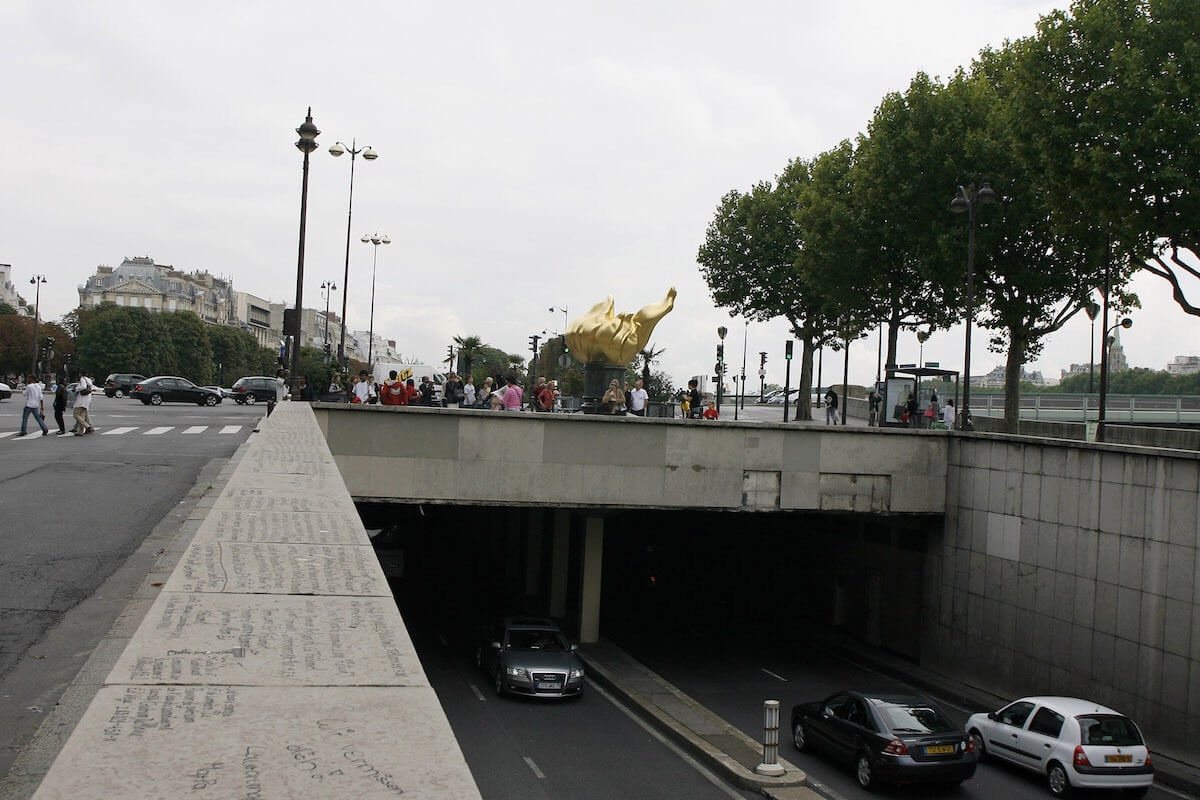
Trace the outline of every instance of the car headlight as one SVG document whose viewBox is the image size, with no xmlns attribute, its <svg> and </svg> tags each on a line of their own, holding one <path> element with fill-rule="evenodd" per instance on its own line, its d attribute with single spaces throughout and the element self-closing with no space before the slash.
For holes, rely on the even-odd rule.
<svg viewBox="0 0 1200 800">
<path fill-rule="evenodd" d="M 569 678 L 573 680 L 582 679 L 584 676 L 584 671 L 581 667 L 577 669 L 572 669 L 569 674 Z"/>
<path fill-rule="evenodd" d="M 528 677 L 527 671 L 523 668 L 517 667 L 507 667 L 506 671 L 509 676 L 520 678 L 524 678 Z"/>
</svg>

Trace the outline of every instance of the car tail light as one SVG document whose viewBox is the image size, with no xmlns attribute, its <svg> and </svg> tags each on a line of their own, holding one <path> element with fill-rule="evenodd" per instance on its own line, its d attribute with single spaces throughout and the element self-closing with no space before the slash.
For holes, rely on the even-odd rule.
<svg viewBox="0 0 1200 800">
<path fill-rule="evenodd" d="M 1074 751 L 1073 763 L 1077 766 L 1091 766 L 1088 758 L 1081 745 L 1077 745 Z"/>
<path fill-rule="evenodd" d="M 141 384 L 139 384 L 134 387 L 134 391 L 140 391 L 142 388 Z"/>
<path fill-rule="evenodd" d="M 1145 763 L 1146 766 L 1152 766 L 1152 761 L 1150 752 L 1147 748 Z"/>
<path fill-rule="evenodd" d="M 964 752 L 969 753 L 975 752 L 976 749 L 974 737 L 972 736 L 968 736 L 965 741 Z"/>
<path fill-rule="evenodd" d="M 895 756 L 901 756 L 908 755 L 908 751 L 904 743 L 899 738 L 895 738 L 886 744 L 883 749 L 883 753 Z"/>
</svg>

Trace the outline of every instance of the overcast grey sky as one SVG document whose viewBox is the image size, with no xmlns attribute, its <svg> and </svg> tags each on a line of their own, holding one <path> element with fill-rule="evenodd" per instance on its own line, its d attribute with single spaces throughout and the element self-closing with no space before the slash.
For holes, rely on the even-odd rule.
<svg viewBox="0 0 1200 800">
<path fill-rule="evenodd" d="M 568 306 L 572 318 L 612 293 L 619 310 L 634 310 L 678 287 L 677 304 L 652 337 L 675 381 L 712 370 L 718 325 L 730 327 L 729 354 L 741 349 L 745 326 L 714 307 L 694 259 L 721 194 L 776 175 L 791 157 L 811 157 L 862 130 L 885 92 L 904 89 L 917 70 L 945 76 L 987 46 L 1032 33 L 1037 17 L 1067 0 L 871 0 L 758 2 L 454 3 L 413 2 L 281 3 L 44 2 L 0 0 L 8 156 L 3 160 L 0 255 L 24 290 L 30 275 L 44 273 L 43 315 L 55 319 L 78 305 L 77 287 L 99 266 L 142 254 L 186 270 L 202 269 L 232 278 L 237 289 L 286 303 L 294 300 L 301 162 L 293 131 L 310 105 L 321 133 L 310 174 L 305 306 L 319 307 L 322 279 L 342 283 L 350 161 L 326 153 L 336 140 L 374 146 L 380 159 L 356 166 L 348 318 L 355 329 L 368 326 L 372 247 L 358 242 L 363 233 L 387 233 L 394 243 L 379 250 L 375 329 L 424 362 L 440 362 L 453 336 L 474 334 L 509 352 L 526 351 L 528 335 L 563 328 L 550 306 Z M 1161 280 L 1138 281 L 1144 306 L 1122 338 L 1131 364 L 1161 369 L 1174 355 L 1194 352 L 1199 321 L 1178 311 Z M 1088 323 L 1082 315 L 1051 339 L 1036 367 L 1049 374 L 1088 357 Z M 768 380 L 782 383 L 784 323 L 749 326 L 750 375 L 760 350 L 770 351 Z M 925 346 L 925 359 L 961 368 L 962 328 L 935 335 Z M 875 338 L 851 349 L 851 381 L 874 379 Z M 976 375 L 1003 361 L 980 334 L 971 361 Z M 915 362 L 918 342 L 907 333 L 898 358 Z"/>
</svg>

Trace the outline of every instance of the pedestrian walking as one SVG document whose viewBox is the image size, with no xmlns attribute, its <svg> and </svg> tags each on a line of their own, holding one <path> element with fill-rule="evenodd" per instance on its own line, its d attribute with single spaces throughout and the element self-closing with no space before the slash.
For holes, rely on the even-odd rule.
<svg viewBox="0 0 1200 800">
<path fill-rule="evenodd" d="M 65 435 L 67 432 L 65 428 L 64 413 L 67 407 L 68 398 L 69 394 L 66 387 L 63 383 L 59 382 L 55 387 L 53 406 L 55 421 L 58 427 L 57 436 Z"/>
<path fill-rule="evenodd" d="M 839 425 L 838 400 L 838 396 L 834 389 L 830 387 L 825 394 L 824 397 L 826 404 L 826 424 Z"/>
<path fill-rule="evenodd" d="M 956 410 L 954 405 L 954 401 L 951 399 L 946 401 L 946 404 L 943 411 L 943 424 L 949 429 L 953 430 L 955 426 L 956 416 Z"/>
<path fill-rule="evenodd" d="M 74 432 L 77 437 L 94 432 L 95 428 L 90 417 L 90 408 L 91 396 L 94 390 L 94 385 L 89 372 L 83 371 L 76 387 L 76 393 L 73 413 L 75 421 L 75 427 Z"/>
<path fill-rule="evenodd" d="M 35 380 L 27 384 L 23 391 L 25 402 L 22 414 L 21 426 L 18 434 L 19 438 L 27 435 L 27 420 L 32 415 L 42 430 L 43 437 L 49 433 L 43 417 L 44 410 L 42 385 Z"/>
<path fill-rule="evenodd" d="M 931 393 L 930 399 L 924 411 L 922 421 L 922 427 L 928 429 L 932 427 L 933 423 L 937 421 L 939 412 L 939 406 L 936 393 Z"/>
</svg>

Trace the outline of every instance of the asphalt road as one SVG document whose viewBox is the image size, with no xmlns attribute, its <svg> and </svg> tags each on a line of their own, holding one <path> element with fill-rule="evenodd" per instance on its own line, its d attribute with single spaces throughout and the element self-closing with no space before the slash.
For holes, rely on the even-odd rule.
<svg viewBox="0 0 1200 800">
<path fill-rule="evenodd" d="M 175 404 L 151 407 L 129 399 L 111 399 L 99 394 L 93 396 L 92 417 L 98 432 L 85 436 L 56 436 L 52 413 L 48 418 L 51 434 L 43 437 L 39 431 L 17 439 L 23 403 L 19 395 L 0 403 L 0 592 L 0 724 L 11 706 L 22 708 L 23 698 L 4 693 L 4 679 L 52 627 L 71 609 L 93 594 L 193 486 L 202 467 L 212 459 L 229 457 L 247 437 L 266 408 L 238 406 L 230 400 L 212 408 Z M 79 631 L 78 651 L 88 653 L 107 630 Z M 0 753 L 0 776 L 5 772 L 11 753 Z M 60 680 L 47 669 L 47 682 Z"/>
</svg>

